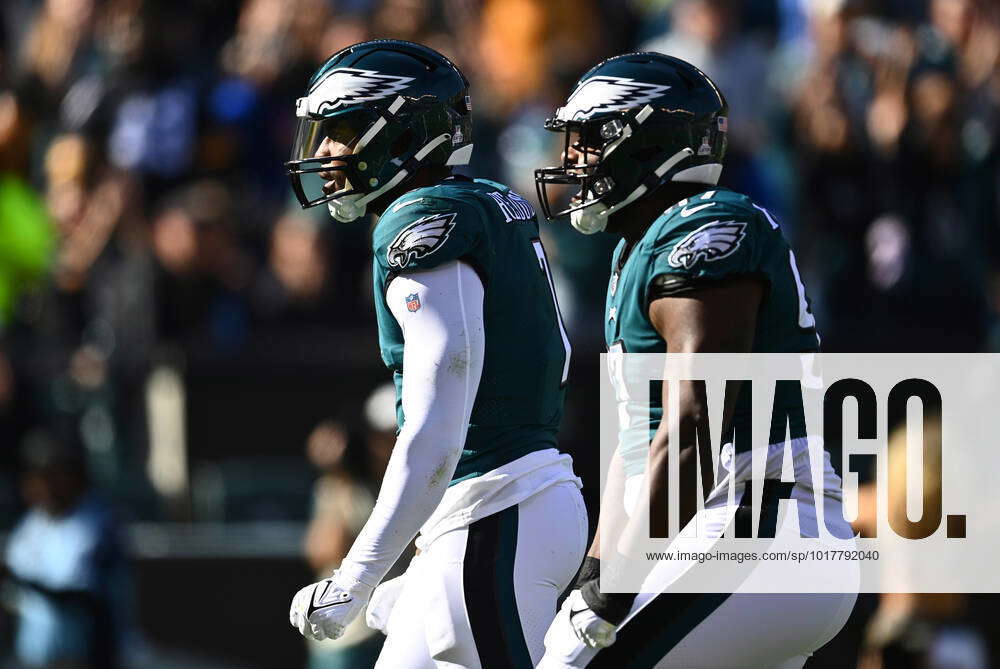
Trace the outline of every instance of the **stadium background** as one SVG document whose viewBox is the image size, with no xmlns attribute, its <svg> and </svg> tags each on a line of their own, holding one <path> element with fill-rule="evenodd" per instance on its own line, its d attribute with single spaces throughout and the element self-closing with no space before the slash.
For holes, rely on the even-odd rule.
<svg viewBox="0 0 1000 669">
<path fill-rule="evenodd" d="M 388 379 L 376 349 L 366 224 L 334 225 L 323 208 L 304 212 L 294 203 L 283 170 L 294 127 L 293 105 L 313 68 L 344 45 L 379 36 L 423 41 L 453 58 L 472 80 L 476 153 L 467 173 L 502 180 L 533 200 L 532 169 L 555 162 L 558 149 L 541 125 L 583 71 L 603 57 L 643 47 L 675 55 L 701 66 L 724 90 L 732 107 L 725 185 L 747 192 L 777 215 L 793 241 L 827 351 L 1000 351 L 998 250 L 998 115 L 1000 111 L 1000 9 L 989 0 L 6 0 L 0 7 L 0 532 L 9 532 L 32 500 L 20 487 L 33 440 L 42 434 L 85 453 L 91 486 L 115 509 L 131 567 L 117 613 L 130 623 L 126 655 L 133 667 L 303 667 L 307 650 L 286 621 L 289 598 L 319 568 L 335 559 L 366 512 L 392 439 L 380 386 Z M 583 238 L 558 221 L 542 225 L 575 349 L 562 444 L 576 456 L 592 511 L 596 504 L 595 388 L 610 238 Z M 909 608 L 925 632 L 914 658 L 938 643 L 952 658 L 971 658 L 1000 639 L 994 598 L 938 597 Z M 844 631 L 809 667 L 854 667 L 879 601 L 867 595 Z M 19 599 L 8 586 L 0 618 L 0 658 L 12 658 Z"/>
</svg>

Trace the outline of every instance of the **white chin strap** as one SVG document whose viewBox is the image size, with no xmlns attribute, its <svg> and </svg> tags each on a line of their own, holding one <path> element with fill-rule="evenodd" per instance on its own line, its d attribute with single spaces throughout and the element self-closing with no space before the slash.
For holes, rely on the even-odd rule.
<svg viewBox="0 0 1000 669">
<path fill-rule="evenodd" d="M 574 211 L 570 212 L 570 223 L 578 231 L 584 234 L 593 234 L 604 230 L 611 215 L 629 205 L 648 192 L 647 185 L 641 184 L 620 202 L 610 207 L 598 202 Z M 661 177 L 678 163 L 696 154 L 691 148 L 684 148 L 676 153 L 654 170 L 654 176 Z M 672 180 L 677 181 L 691 181 L 691 178 L 677 179 L 690 169 L 676 174 Z M 721 166 L 716 170 L 711 170 L 715 177 L 713 184 L 717 182 Z"/>
<path fill-rule="evenodd" d="M 605 229 L 607 224 L 607 216 L 608 208 L 601 201 L 583 208 L 570 212 L 570 223 L 577 231 L 587 235 L 594 234 Z"/>
<path fill-rule="evenodd" d="M 330 214 L 337 221 L 346 223 L 354 221 L 364 215 L 366 208 L 366 203 L 358 203 L 362 196 L 361 194 L 354 194 L 337 198 L 327 203 Z"/>
<path fill-rule="evenodd" d="M 383 185 L 371 193 L 347 195 L 330 201 L 327 205 L 331 215 L 335 220 L 346 223 L 356 220 L 365 214 L 368 203 L 395 187 L 409 175 L 409 171 L 401 168 L 394 176 Z M 420 162 L 438 146 L 451 138 L 451 134 L 445 133 L 436 137 L 421 148 L 414 156 L 415 161 Z M 347 189 L 352 188 L 348 182 Z"/>
</svg>

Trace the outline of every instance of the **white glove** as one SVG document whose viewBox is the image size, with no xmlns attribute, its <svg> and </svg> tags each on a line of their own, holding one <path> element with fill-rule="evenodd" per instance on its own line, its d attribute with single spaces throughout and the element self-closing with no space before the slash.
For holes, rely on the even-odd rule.
<svg viewBox="0 0 1000 669">
<path fill-rule="evenodd" d="M 384 634 L 388 634 L 387 628 L 391 613 L 406 582 L 407 572 L 395 578 L 385 581 L 375 588 L 367 608 L 365 620 L 368 627 L 378 630 Z"/>
<path fill-rule="evenodd" d="M 329 578 L 301 589 L 292 600 L 289 616 L 290 623 L 305 637 L 317 640 L 336 639 L 342 636 L 346 627 L 364 610 L 372 593 L 373 588 L 356 580 L 345 577 L 336 572 Z"/>
<path fill-rule="evenodd" d="M 591 648 L 602 649 L 614 643 L 616 639 L 616 625 L 609 623 L 592 611 L 583 598 L 581 591 L 577 589 L 572 591 L 563 604 L 560 615 L 565 615 L 577 638 Z"/>
</svg>

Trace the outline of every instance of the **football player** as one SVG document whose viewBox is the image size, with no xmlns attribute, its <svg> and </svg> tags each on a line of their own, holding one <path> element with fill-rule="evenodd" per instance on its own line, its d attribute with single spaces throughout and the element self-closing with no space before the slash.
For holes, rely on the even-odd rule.
<svg viewBox="0 0 1000 669">
<path fill-rule="evenodd" d="M 556 441 L 570 359 L 570 346 L 561 318 L 534 211 L 526 200 L 502 184 L 454 175 L 451 167 L 468 163 L 473 148 L 468 81 L 454 64 L 431 48 L 394 39 L 359 43 L 334 54 L 311 78 L 306 95 L 296 102 L 298 129 L 287 171 L 302 206 L 326 205 L 335 220 L 348 223 L 371 213 L 378 217 L 372 233 L 374 288 L 381 354 L 396 379 L 399 433 L 374 510 L 336 573 L 297 592 L 291 605 L 290 623 L 308 638 L 337 639 L 350 621 L 367 610 L 368 623 L 388 633 L 378 668 L 535 666 L 543 654 L 543 636 L 556 612 L 558 595 L 569 585 L 586 551 L 587 517 L 570 457 L 558 451 Z M 418 554 L 403 576 L 376 587 L 419 530 Z"/>
<path fill-rule="evenodd" d="M 539 197 L 548 218 L 568 214 L 572 227 L 584 234 L 607 231 L 623 238 L 614 252 L 603 326 L 611 364 L 622 353 L 707 352 L 817 352 L 820 340 L 793 254 L 775 218 L 748 197 L 718 186 L 727 140 L 727 105 L 722 93 L 703 72 L 682 60 L 657 53 L 632 53 L 605 60 L 585 74 L 546 128 L 564 134 L 563 165 L 535 171 Z M 602 546 L 600 530 L 575 584 L 546 637 L 546 654 L 539 667 L 798 667 L 843 626 L 857 595 L 672 594 L 668 586 L 683 575 L 671 563 L 658 564 L 646 578 L 661 594 L 611 594 L 601 592 L 598 578 L 601 562 L 622 561 L 630 526 L 649 528 L 650 517 L 633 522 L 650 508 L 645 500 L 666 500 L 668 427 L 661 419 L 666 398 L 653 395 L 647 423 L 641 406 L 621 394 L 619 445 L 609 471 L 599 525 L 611 528 L 608 515 L 621 506 L 626 528 L 611 545 Z M 725 479 L 709 493 L 702 512 L 683 502 L 679 510 L 681 527 L 701 513 L 701 526 L 722 534 L 740 506 L 728 503 L 728 484 L 733 481 L 739 501 L 749 488 L 750 453 L 739 444 Z M 678 384 L 680 431 L 692 434 L 708 411 L 704 390 L 690 382 Z M 840 481 L 826 458 L 824 505 L 829 518 L 840 518 Z M 750 398 L 745 391 L 727 408 L 724 431 L 749 426 Z M 680 443 L 678 467 L 682 491 L 697 479 L 695 446 Z M 816 516 L 812 490 L 798 485 L 787 495 L 797 501 L 799 519 Z M 552 184 L 569 184 L 580 189 L 563 211 L 553 212 Z M 807 449 L 804 421 L 790 421 L 793 458 Z M 780 481 L 783 447 L 767 460 L 766 478 Z M 770 434 L 770 443 L 785 444 L 784 424 Z M 836 537 L 852 536 L 845 522 L 834 526 Z M 777 404 L 798 401 L 778 395 Z M 777 488 L 765 485 L 765 498 Z"/>
</svg>

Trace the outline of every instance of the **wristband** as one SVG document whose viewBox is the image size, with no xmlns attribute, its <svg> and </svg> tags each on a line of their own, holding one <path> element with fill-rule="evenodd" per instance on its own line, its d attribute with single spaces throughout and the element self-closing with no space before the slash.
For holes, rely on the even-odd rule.
<svg viewBox="0 0 1000 669">
<path fill-rule="evenodd" d="M 599 580 L 595 579 L 586 583 L 580 588 L 583 599 L 593 612 L 607 622 L 617 625 L 621 623 L 628 614 L 636 597 L 636 593 L 602 593 L 599 588 Z"/>
<path fill-rule="evenodd" d="M 599 579 L 600 573 L 600 559 L 588 555 L 585 557 L 575 582 L 574 589 L 581 589 L 586 582 Z"/>
</svg>

